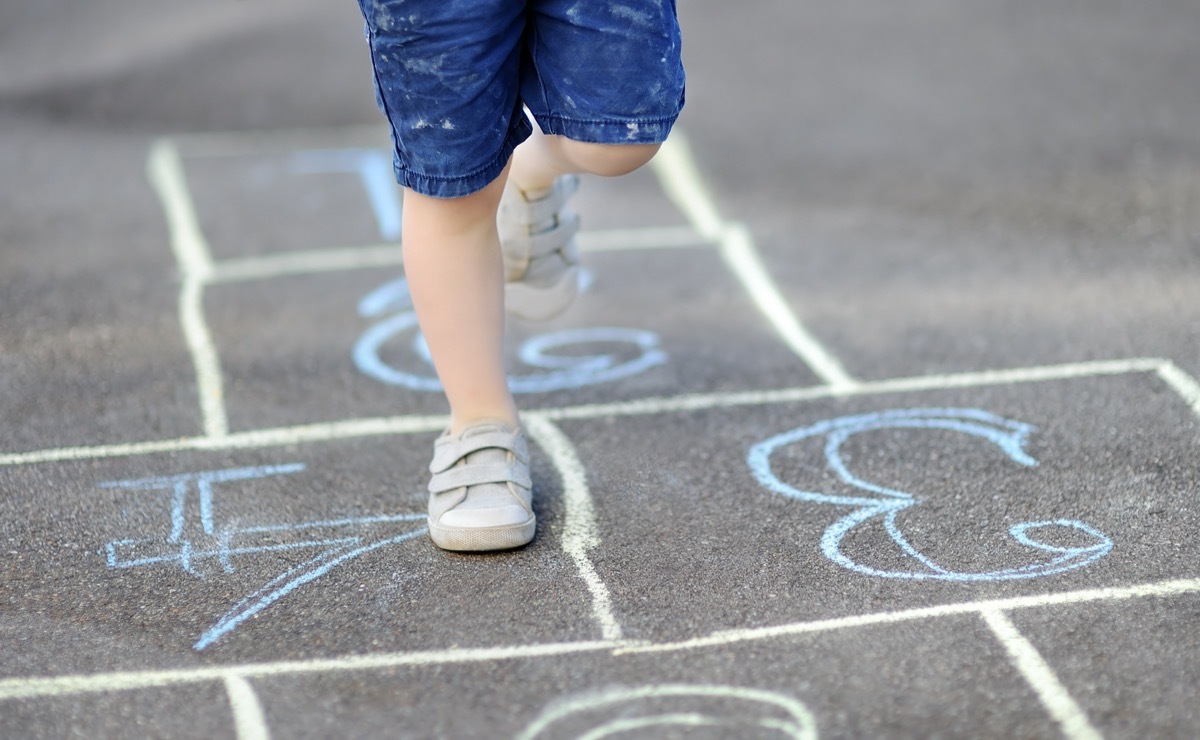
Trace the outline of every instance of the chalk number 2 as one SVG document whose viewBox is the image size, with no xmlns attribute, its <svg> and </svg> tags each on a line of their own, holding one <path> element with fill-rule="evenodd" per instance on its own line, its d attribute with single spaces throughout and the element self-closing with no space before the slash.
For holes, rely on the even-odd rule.
<svg viewBox="0 0 1200 740">
<path fill-rule="evenodd" d="M 658 336 L 653 332 L 624 328 L 595 327 L 559 331 L 537 336 L 524 342 L 519 349 L 520 361 L 540 371 L 530 374 L 509 376 L 508 383 L 512 392 L 525 394 L 561 390 L 612 381 L 631 376 L 667 362 L 667 354 L 660 348 Z M 419 333 L 406 279 L 401 278 L 379 287 L 361 300 L 357 309 L 363 318 L 384 318 L 361 335 L 353 350 L 354 363 L 363 373 L 379 381 L 413 390 L 434 392 L 442 390 L 440 383 L 433 373 L 432 360 L 423 336 Z M 382 354 L 386 343 L 411 332 L 409 349 L 423 364 L 421 372 L 414 372 L 389 363 Z M 609 354 L 553 354 L 570 345 L 608 346 L 614 349 Z"/>
</svg>

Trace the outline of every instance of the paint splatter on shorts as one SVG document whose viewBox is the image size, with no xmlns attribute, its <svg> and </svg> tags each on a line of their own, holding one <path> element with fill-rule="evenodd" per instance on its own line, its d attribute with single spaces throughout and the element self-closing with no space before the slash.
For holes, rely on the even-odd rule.
<svg viewBox="0 0 1200 740">
<path fill-rule="evenodd" d="M 527 107 L 543 131 L 588 143 L 661 143 L 684 105 L 684 78 L 674 0 L 359 0 L 372 58 L 378 102 L 392 126 L 397 182 L 423 194 L 441 198 L 459 197 L 482 189 L 502 172 L 514 148 L 532 132 L 522 110 Z"/>
</svg>

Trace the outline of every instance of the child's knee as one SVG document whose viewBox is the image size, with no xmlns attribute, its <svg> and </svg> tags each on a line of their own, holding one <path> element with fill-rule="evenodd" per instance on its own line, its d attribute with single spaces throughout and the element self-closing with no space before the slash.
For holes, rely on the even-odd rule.
<svg viewBox="0 0 1200 740">
<path fill-rule="evenodd" d="M 651 160 L 661 145 L 659 144 L 602 144 L 565 140 L 564 147 L 570 160 L 585 172 L 599 176 L 612 177 L 627 174 L 639 168 Z"/>
</svg>

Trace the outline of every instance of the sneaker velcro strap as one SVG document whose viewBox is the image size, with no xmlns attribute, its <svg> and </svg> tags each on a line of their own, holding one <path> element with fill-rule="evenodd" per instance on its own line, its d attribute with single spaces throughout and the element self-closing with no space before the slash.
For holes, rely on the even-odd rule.
<svg viewBox="0 0 1200 740">
<path fill-rule="evenodd" d="M 567 201 L 577 190 L 580 182 L 578 176 L 572 175 L 568 175 L 557 178 L 551 190 L 545 196 L 532 201 L 525 200 L 519 192 L 515 194 L 514 201 L 516 205 L 512 209 L 511 214 L 518 222 L 528 225 L 532 225 L 553 218 L 563 207 Z"/>
<path fill-rule="evenodd" d="M 518 253 L 524 256 L 526 262 L 548 255 L 565 247 L 576 235 L 580 229 L 580 216 L 573 214 L 566 214 L 566 218 L 548 230 L 527 236 L 513 237 L 507 240 L 506 246 L 510 253 Z"/>
<path fill-rule="evenodd" d="M 524 466 L 516 466 L 504 463 L 468 465 L 438 473 L 432 477 L 428 486 L 430 493 L 439 494 L 465 487 L 491 483 L 502 484 L 510 482 L 527 489 L 531 487 L 531 480 Z"/>
<path fill-rule="evenodd" d="M 429 469 L 431 473 L 441 473 L 450 469 L 462 458 L 476 451 L 491 448 L 498 448 L 513 453 L 521 462 L 527 462 L 527 452 L 522 444 L 520 435 L 499 431 L 489 431 L 459 440 L 452 444 L 437 445 Z"/>
</svg>

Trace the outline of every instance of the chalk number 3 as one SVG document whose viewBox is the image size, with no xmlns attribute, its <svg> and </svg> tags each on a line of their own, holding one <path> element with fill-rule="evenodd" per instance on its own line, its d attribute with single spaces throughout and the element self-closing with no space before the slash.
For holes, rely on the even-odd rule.
<svg viewBox="0 0 1200 740">
<path fill-rule="evenodd" d="M 918 580 L 967 581 L 988 581 L 1035 578 L 1086 566 L 1107 555 L 1113 545 L 1111 538 L 1084 522 L 1067 518 L 1017 523 L 1009 528 L 1009 535 L 1021 545 L 1042 555 L 1028 564 L 982 572 L 964 572 L 941 565 L 918 550 L 900 529 L 899 514 L 920 502 L 912 494 L 863 480 L 850 471 L 840 448 L 852 436 L 866 431 L 889 429 L 938 429 L 958 432 L 982 438 L 998 446 L 1011 460 L 1027 468 L 1039 464 L 1023 450 L 1032 426 L 972 408 L 918 408 L 836 418 L 780 434 L 752 446 L 747 461 L 758 482 L 771 491 L 792 499 L 847 507 L 853 510 L 825 530 L 820 544 L 822 552 L 834 562 L 853 571 L 878 577 Z M 840 480 L 864 493 L 847 496 L 801 490 L 781 480 L 772 468 L 771 456 L 783 448 L 811 438 L 823 438 L 825 462 Z M 843 550 L 843 540 L 852 530 L 872 522 L 880 524 L 914 568 L 907 570 L 884 570 L 859 563 Z M 1043 537 L 1054 531 L 1077 540 L 1085 537 L 1087 544 L 1072 546 L 1053 545 Z"/>
</svg>

